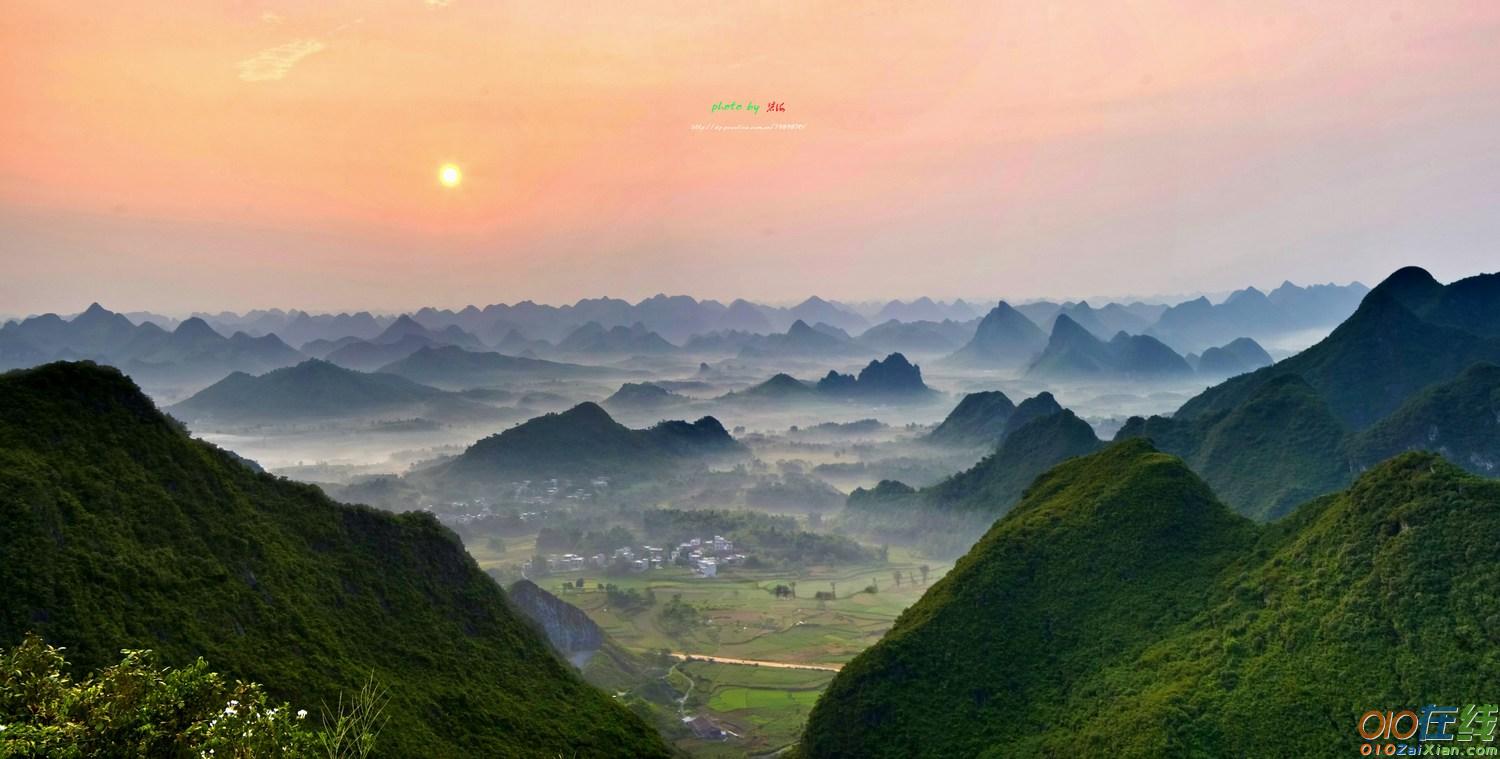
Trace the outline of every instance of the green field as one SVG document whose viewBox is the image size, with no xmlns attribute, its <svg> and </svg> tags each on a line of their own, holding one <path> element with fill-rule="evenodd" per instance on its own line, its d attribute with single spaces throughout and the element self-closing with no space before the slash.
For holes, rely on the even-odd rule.
<svg viewBox="0 0 1500 759">
<path fill-rule="evenodd" d="M 695 684 L 689 706 L 712 719 L 737 736 L 723 742 L 711 742 L 692 739 L 679 742 L 680 746 L 696 755 L 713 756 L 740 756 L 770 752 L 785 746 L 796 740 L 813 705 L 835 673 L 826 671 L 796 670 L 705 662 L 688 662 L 679 667 Z"/>
<path fill-rule="evenodd" d="M 662 651 L 780 663 L 839 666 L 880 639 L 895 619 L 951 566 L 924 560 L 893 547 L 889 562 L 815 567 L 787 570 L 729 568 L 713 579 L 700 577 L 686 569 L 670 568 L 612 577 L 600 572 L 574 572 L 533 579 L 544 588 L 583 610 L 623 647 L 642 653 Z M 795 742 L 813 705 L 834 672 L 687 660 L 672 669 L 665 681 L 679 694 L 689 694 L 678 714 L 707 716 L 734 735 L 723 743 L 682 737 L 676 745 L 696 756 L 733 757 L 769 753 Z M 485 569 L 517 566 L 535 553 L 533 541 L 507 538 L 503 554 L 481 545 L 469 549 Z M 596 589 L 601 582 L 654 594 L 655 605 L 632 609 L 613 608 L 608 595 Z M 681 629 L 661 622 L 659 611 L 674 597 L 693 607 L 699 623 Z M 776 598 L 774 587 L 795 584 L 796 598 Z M 931 566 L 926 585 L 920 582 L 919 566 L 925 562 Z M 818 591 L 836 594 L 830 601 L 813 598 Z M 898 570 L 903 578 L 898 587 L 892 574 Z M 572 586 L 582 577 L 584 589 Z M 918 580 L 914 585 L 907 577 L 914 573 Z"/>
</svg>

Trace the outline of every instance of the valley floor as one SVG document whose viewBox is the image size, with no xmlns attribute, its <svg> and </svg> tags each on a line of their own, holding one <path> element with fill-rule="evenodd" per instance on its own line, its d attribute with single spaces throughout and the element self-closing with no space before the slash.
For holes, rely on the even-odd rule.
<svg viewBox="0 0 1500 759">
<path fill-rule="evenodd" d="M 696 724 L 723 730 L 723 739 L 701 737 L 683 723 L 674 743 L 692 756 L 717 757 L 759 756 L 775 752 L 795 742 L 815 701 L 840 667 L 882 637 L 898 616 L 951 567 L 892 546 L 888 562 L 809 567 L 795 570 L 733 568 L 708 579 L 676 567 L 617 576 L 586 572 L 561 573 L 533 579 L 544 588 L 584 611 L 619 644 L 646 657 L 668 656 L 677 660 L 662 679 L 670 689 L 640 688 L 670 719 L 708 718 Z M 482 568 L 508 571 L 532 554 L 530 543 L 518 538 L 499 554 L 482 545 L 469 548 Z M 599 582 L 654 594 L 655 605 L 626 610 L 611 605 L 608 594 L 597 589 Z M 687 628 L 676 626 L 658 612 L 674 598 L 695 608 L 700 622 Z M 776 585 L 796 585 L 796 598 L 775 596 Z M 926 584 L 921 582 L 920 566 L 930 566 Z M 814 598 L 817 592 L 834 594 L 832 600 Z M 892 575 L 903 574 L 898 587 Z M 585 588 L 575 587 L 581 577 Z"/>
</svg>

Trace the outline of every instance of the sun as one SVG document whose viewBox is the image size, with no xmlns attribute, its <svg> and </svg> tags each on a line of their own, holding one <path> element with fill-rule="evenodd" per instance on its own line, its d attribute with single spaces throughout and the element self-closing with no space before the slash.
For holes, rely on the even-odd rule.
<svg viewBox="0 0 1500 759">
<path fill-rule="evenodd" d="M 444 187 L 451 188 L 457 187 L 462 181 L 462 172 L 458 166 L 452 163 L 448 163 L 441 166 L 438 173 L 438 177 L 440 182 Z"/>
</svg>

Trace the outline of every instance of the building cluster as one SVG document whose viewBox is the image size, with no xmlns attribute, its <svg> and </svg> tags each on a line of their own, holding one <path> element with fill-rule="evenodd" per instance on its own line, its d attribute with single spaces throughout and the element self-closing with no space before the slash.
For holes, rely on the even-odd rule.
<svg viewBox="0 0 1500 759">
<path fill-rule="evenodd" d="M 733 541 L 716 535 L 711 539 L 707 540 L 696 538 L 678 545 L 672 552 L 670 561 L 690 566 L 699 574 L 705 577 L 715 577 L 720 567 L 741 564 L 746 560 L 746 555 L 735 553 Z"/>
<path fill-rule="evenodd" d="M 609 479 L 605 477 L 595 477 L 586 482 L 555 478 L 538 481 L 524 480 L 510 483 L 507 500 L 512 503 L 536 506 L 543 506 L 569 502 L 579 503 L 591 501 L 609 488 Z"/>
<path fill-rule="evenodd" d="M 703 577 L 715 577 L 720 567 L 743 564 L 747 558 L 744 554 L 734 553 L 734 542 L 716 534 L 710 539 L 694 538 L 673 548 L 667 548 L 645 545 L 637 547 L 623 546 L 608 554 L 600 553 L 590 556 L 575 554 L 552 554 L 545 557 L 548 573 L 557 573 L 588 570 L 604 570 L 622 566 L 633 572 L 643 572 L 675 565 L 688 566 Z M 529 562 L 522 566 L 523 574 L 533 575 L 533 565 Z"/>
</svg>

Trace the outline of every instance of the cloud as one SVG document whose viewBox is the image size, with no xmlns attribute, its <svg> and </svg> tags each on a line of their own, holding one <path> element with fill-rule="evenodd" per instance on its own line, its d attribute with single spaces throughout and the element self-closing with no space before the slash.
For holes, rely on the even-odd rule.
<svg viewBox="0 0 1500 759">
<path fill-rule="evenodd" d="M 430 8 L 443 8 L 447 7 L 451 4 L 452 0 L 424 0 L 425 5 Z"/>
<path fill-rule="evenodd" d="M 318 39 L 307 38 L 296 40 L 264 50 L 238 64 L 240 79 L 248 82 L 271 81 L 283 79 L 293 67 L 304 59 L 326 49 L 327 45 Z"/>
<path fill-rule="evenodd" d="M 261 14 L 260 19 L 262 22 L 270 24 L 280 24 L 285 21 L 285 17 L 274 12 L 268 11 Z"/>
</svg>

